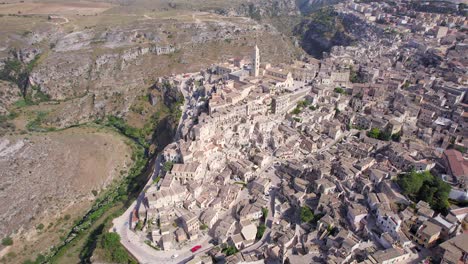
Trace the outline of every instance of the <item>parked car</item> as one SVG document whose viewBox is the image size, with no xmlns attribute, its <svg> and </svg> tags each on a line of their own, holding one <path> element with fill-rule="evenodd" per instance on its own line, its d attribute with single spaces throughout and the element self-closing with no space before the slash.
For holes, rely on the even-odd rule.
<svg viewBox="0 0 468 264">
<path fill-rule="evenodd" d="M 178 257 L 180 255 L 177 254 L 175 254 L 170 257 L 173 259 L 174 259 Z"/>
<path fill-rule="evenodd" d="M 203 246 L 199 245 L 195 245 L 197 246 L 194 246 L 191 250 L 192 253 L 197 251 Z"/>
</svg>

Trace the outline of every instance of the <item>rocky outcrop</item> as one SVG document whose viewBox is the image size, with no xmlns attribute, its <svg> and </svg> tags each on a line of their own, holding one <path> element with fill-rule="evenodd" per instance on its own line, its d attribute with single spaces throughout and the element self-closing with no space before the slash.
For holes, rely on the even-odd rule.
<svg viewBox="0 0 468 264">
<path fill-rule="evenodd" d="M 264 17 L 284 16 L 299 15 L 299 10 L 297 6 L 295 1 L 291 0 L 261 0 L 259 1 L 252 1 L 245 4 L 241 4 L 238 8 L 238 12 L 245 15 L 256 19 Z"/>
<path fill-rule="evenodd" d="M 306 15 L 323 7 L 336 4 L 345 1 L 343 0 L 250 0 L 233 7 L 226 9 L 218 9 L 216 12 L 226 15 L 246 16 L 258 20 L 265 18 L 272 18 L 280 16 L 297 16 L 301 14 Z"/>
<path fill-rule="evenodd" d="M 152 86 L 152 89 L 156 90 L 161 96 L 163 102 L 166 106 L 170 106 L 174 104 L 175 102 L 179 102 L 183 100 L 183 96 L 180 91 L 178 91 L 177 85 L 163 78 L 159 78 L 157 82 Z"/>
<path fill-rule="evenodd" d="M 350 37 L 346 35 L 345 29 L 339 18 L 337 13 L 331 8 L 327 8 L 314 13 L 309 17 L 304 18 L 300 24 L 293 30 L 295 34 L 300 37 L 302 48 L 308 53 L 316 57 L 321 57 L 323 52 L 328 52 L 334 45 L 341 45 L 345 46 L 349 45 L 352 41 Z"/>
<path fill-rule="evenodd" d="M 43 59 L 42 63 L 36 67 L 30 76 L 30 80 L 31 84 L 40 87 L 41 91 L 47 94 L 52 98 L 58 100 L 64 100 L 75 96 L 79 96 L 85 93 L 87 90 L 82 87 L 86 87 L 88 83 L 93 63 L 92 59 L 87 52 L 84 51 L 80 52 L 52 53 Z"/>
<path fill-rule="evenodd" d="M 67 213 L 74 215 L 84 213 L 95 197 L 92 191 L 98 192 L 120 176 L 120 171 L 128 169 L 131 163 L 130 157 L 131 149 L 124 143 L 123 139 L 112 134 L 106 134 L 95 130 L 75 128 L 68 131 L 50 133 L 41 135 L 19 136 L 15 137 L 7 136 L 0 138 L 0 176 L 2 180 L 0 184 L 0 237 L 12 236 L 17 241 L 26 242 L 29 233 L 36 234 L 34 227 L 40 223 L 46 226 L 50 223 L 57 223 L 56 218 Z M 52 233 L 46 232 L 47 236 L 59 236 L 60 233 Z M 43 245 L 41 250 L 46 250 L 47 245 Z"/>
<path fill-rule="evenodd" d="M 294 34 L 301 39 L 300 44 L 304 50 L 312 56 L 320 58 L 323 52 L 329 52 L 333 46 L 347 46 L 353 44 L 354 41 L 358 39 L 371 41 L 384 36 L 383 30 L 362 20 L 362 19 L 354 15 L 334 12 L 334 9 L 329 7 L 313 13 L 308 17 L 304 18 L 300 24 L 294 29 Z"/>
<path fill-rule="evenodd" d="M 36 54 L 41 54 L 40 61 L 29 71 L 25 89 L 33 87 L 38 91 L 49 96 L 51 100 L 61 102 L 48 116 L 47 122 L 51 125 L 62 128 L 71 125 L 92 120 L 108 114 L 121 116 L 126 114 L 136 97 L 141 94 L 153 83 L 155 77 L 175 73 L 198 70 L 222 59 L 227 54 L 242 54 L 247 55 L 250 47 L 256 44 L 262 45 L 266 55 L 271 54 L 273 62 L 277 58 L 283 61 L 292 57 L 293 51 L 292 45 L 284 40 L 276 29 L 268 25 L 263 25 L 252 19 L 244 18 L 226 18 L 222 16 L 214 16 L 205 20 L 201 14 L 202 19 L 186 20 L 137 20 L 132 23 L 106 28 L 89 27 L 75 32 L 65 32 L 58 30 L 56 25 L 47 25 L 27 34 L 14 37 L 22 41 L 24 47 L 18 55 L 26 66 Z M 38 48 L 38 40 L 46 41 L 42 36 L 50 36 L 49 50 L 43 45 Z M 30 43 L 35 43 L 31 49 Z"/>
<path fill-rule="evenodd" d="M 10 112 L 8 110 L 17 100 L 21 99 L 20 92 L 20 91 L 16 84 L 9 82 L 4 81 L 0 81 L 0 115 L 6 115 Z"/>
<path fill-rule="evenodd" d="M 25 64 L 30 63 L 39 56 L 42 52 L 42 50 L 38 48 L 23 48 L 25 49 L 21 49 L 14 51 L 16 54 L 16 58 Z"/>
<path fill-rule="evenodd" d="M 301 13 L 305 15 L 310 14 L 310 13 L 326 6 L 337 4 L 341 2 L 344 2 L 344 0 L 297 0 L 296 3 L 297 7 L 300 11 Z"/>
</svg>

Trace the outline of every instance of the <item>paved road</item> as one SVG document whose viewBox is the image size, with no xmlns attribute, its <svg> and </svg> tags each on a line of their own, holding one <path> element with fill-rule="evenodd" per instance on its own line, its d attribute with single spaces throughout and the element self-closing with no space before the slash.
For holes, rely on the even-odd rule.
<svg viewBox="0 0 468 264">
<path fill-rule="evenodd" d="M 144 190 L 135 202 L 133 202 L 123 215 L 113 220 L 113 226 L 110 231 L 117 232 L 121 237 L 121 244 L 137 259 L 139 263 L 149 264 L 162 263 L 160 264 L 171 263 L 184 263 L 190 260 L 196 255 L 203 254 L 214 246 L 207 242 L 212 238 L 207 235 L 186 245 L 181 250 L 160 251 L 153 248 L 143 242 L 147 239 L 130 230 L 129 224 L 131 221 L 132 211 L 142 205 L 144 197 Z M 182 108 L 183 117 L 180 121 L 177 129 L 176 138 L 179 138 L 181 129 L 183 122 L 187 117 L 187 108 L 190 96 L 185 88 L 185 81 L 191 77 L 187 77 L 183 79 L 180 89 L 185 99 Z M 159 174 L 161 162 L 161 155 L 158 155 L 154 165 L 152 176 L 144 188 L 145 191 L 150 187 L 154 180 Z M 189 249 L 196 245 L 202 245 L 202 248 L 194 254 Z M 173 258 L 171 257 L 177 254 L 177 258 Z"/>
<path fill-rule="evenodd" d="M 266 228 L 262 238 L 251 246 L 244 248 L 241 252 L 245 253 L 253 251 L 259 248 L 263 245 L 270 240 L 271 229 L 275 219 L 275 207 L 274 209 L 275 202 L 275 198 L 277 189 L 276 187 L 281 181 L 275 173 L 275 169 L 270 165 L 276 161 L 275 159 L 271 161 L 269 166 L 265 166 L 261 173 L 267 173 L 267 177 L 271 180 L 272 188 L 269 193 L 269 198 L 270 196 L 269 202 L 268 215 L 265 222 L 266 224 Z M 264 172 L 269 169 L 270 167 L 270 172 Z"/>
<path fill-rule="evenodd" d="M 114 225 L 111 230 L 118 233 L 121 237 L 121 244 L 141 263 L 146 263 L 150 264 L 157 263 L 184 263 L 192 259 L 194 255 L 203 254 L 214 246 L 207 242 L 212 238 L 205 236 L 193 242 L 186 245 L 181 250 L 158 251 L 144 243 L 146 238 L 137 234 L 129 229 L 129 225 L 134 208 L 140 207 L 145 196 L 143 191 L 137 200 L 128 208 L 124 214 L 113 221 Z M 182 116 L 177 128 L 175 138 L 176 140 L 180 138 L 181 129 L 185 121 L 188 117 L 187 113 L 187 109 L 191 107 L 189 103 L 191 96 L 187 90 L 185 83 L 193 74 L 189 74 L 189 77 L 184 77 L 178 76 L 181 82 L 180 90 L 185 99 L 182 108 Z M 250 251 L 261 247 L 265 242 L 269 240 L 271 226 L 274 220 L 274 199 L 276 190 L 274 188 L 270 193 L 269 215 L 266 220 L 267 228 L 262 239 L 253 245 L 242 251 Z M 273 161 L 263 168 L 259 173 L 267 173 L 272 182 L 272 186 L 276 186 L 281 180 L 275 175 L 274 170 L 271 165 Z M 147 190 L 151 185 L 154 179 L 159 175 L 161 160 L 160 154 L 156 160 L 151 178 L 143 190 Z M 193 254 L 189 249 L 196 245 L 202 245 L 202 249 Z M 269 172 L 264 171 L 268 168 L 272 168 Z M 177 254 L 177 258 L 171 258 Z"/>
</svg>

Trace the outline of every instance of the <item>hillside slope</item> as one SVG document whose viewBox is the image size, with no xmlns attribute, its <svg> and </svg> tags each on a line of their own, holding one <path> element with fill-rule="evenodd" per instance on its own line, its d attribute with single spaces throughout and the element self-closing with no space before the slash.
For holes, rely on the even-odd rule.
<svg viewBox="0 0 468 264">
<path fill-rule="evenodd" d="M 174 119 L 169 111 L 176 111 L 164 103 L 165 95 L 162 91 L 155 105 L 150 102 L 149 94 L 158 77 L 177 73 L 198 71 L 215 63 L 234 57 L 250 55 L 252 45 L 259 45 L 265 59 L 274 63 L 287 62 L 297 57 L 298 51 L 289 39 L 265 21 L 258 21 L 248 17 L 232 16 L 219 11 L 222 6 L 236 11 L 237 6 L 218 1 L 207 1 L 199 6 L 189 4 L 197 2 L 183 1 L 187 7 L 165 1 L 150 1 L 148 6 L 137 1 L 123 2 L 102 2 L 81 1 L 77 4 L 66 1 L 16 1 L 16 4 L 0 4 L 0 129 L 0 133 L 7 141 L 2 139 L 0 152 L 8 153 L 0 158 L 0 166 L 10 168 L 0 173 L 2 182 L 1 197 L 18 203 L 4 203 L 0 208 L 2 218 L 0 238 L 13 236 L 14 246 L 1 251 L 0 261 L 4 263 L 21 263 L 26 259 L 42 259 L 39 253 L 46 254 L 52 245 L 71 238 L 69 233 L 74 221 L 80 219 L 88 211 L 100 190 L 116 179 L 132 165 L 129 160 L 131 150 L 124 144 L 122 138 L 107 130 L 97 131 L 94 123 L 107 124 L 110 117 L 114 125 L 123 127 L 121 133 L 136 132 L 151 154 L 170 139 Z M 84 235 L 71 246 L 73 253 L 64 250 L 74 262 L 79 258 L 81 247 L 88 236 Z M 281 5 L 279 9 L 291 9 L 283 14 L 295 13 L 294 6 Z"/>
</svg>

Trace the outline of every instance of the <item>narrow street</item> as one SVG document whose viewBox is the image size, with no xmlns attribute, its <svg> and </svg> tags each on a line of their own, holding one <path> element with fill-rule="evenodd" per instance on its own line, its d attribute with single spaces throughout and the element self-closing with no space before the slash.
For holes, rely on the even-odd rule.
<svg viewBox="0 0 468 264">
<path fill-rule="evenodd" d="M 263 245 L 270 240 L 271 229 L 274 222 L 275 214 L 275 209 L 274 207 L 275 203 L 275 199 L 277 188 L 277 186 L 281 181 L 277 175 L 275 174 L 275 170 L 273 166 L 270 166 L 277 160 L 275 159 L 267 166 L 262 170 L 264 174 L 266 169 L 268 173 L 267 178 L 271 180 L 271 185 L 272 187 L 269 193 L 269 198 L 270 196 L 269 202 L 268 215 L 265 221 L 266 228 L 262 238 L 258 241 L 252 245 L 241 250 L 241 252 L 246 253 L 253 251 L 259 248 Z"/>
<path fill-rule="evenodd" d="M 145 243 L 146 237 L 137 234 L 128 227 L 131 222 L 132 213 L 135 208 L 138 209 L 142 204 L 144 197 L 143 191 L 138 198 L 127 210 L 123 215 L 113 221 L 114 225 L 111 230 L 118 233 L 121 237 L 121 242 L 128 251 L 141 263 L 184 263 L 190 260 L 196 255 L 205 253 L 214 246 L 207 242 L 212 238 L 207 235 L 188 244 L 178 250 L 167 250 L 169 251 L 156 250 Z M 281 183 L 281 179 L 275 174 L 275 168 L 273 164 L 279 160 L 275 157 L 257 173 L 264 174 L 264 177 L 271 180 L 271 187 L 269 197 L 268 215 L 265 222 L 266 228 L 262 238 L 252 245 L 242 250 L 242 252 L 250 252 L 261 247 L 270 240 L 271 229 L 275 219 L 275 198 L 277 190 L 277 186 Z M 185 77 L 180 77 L 181 83 L 179 89 L 184 98 L 184 103 L 181 107 L 182 114 L 174 136 L 175 140 L 180 139 L 181 134 L 184 123 L 189 117 L 188 113 L 191 108 L 191 95 L 187 89 L 186 82 L 192 75 L 190 74 Z M 154 168 L 151 178 L 146 185 L 144 191 L 148 189 L 159 174 L 162 160 L 160 154 L 155 161 Z M 322 150 L 328 149 L 345 137 L 349 136 L 353 132 L 348 132 L 332 142 Z M 202 245 L 202 248 L 194 254 L 189 250 L 196 245 Z M 242 194 L 237 198 L 239 199 L 244 196 Z"/>
<path fill-rule="evenodd" d="M 149 264 L 160 263 L 185 263 L 191 259 L 196 255 L 201 254 L 212 248 L 212 245 L 207 242 L 212 238 L 207 235 L 195 241 L 190 242 L 181 249 L 164 251 L 155 249 L 146 244 L 145 243 L 146 238 L 139 235 L 130 229 L 131 218 L 133 210 L 137 209 L 141 206 L 144 199 L 144 192 L 148 189 L 159 174 L 161 167 L 162 158 L 159 154 L 155 161 L 153 172 L 143 191 L 139 196 L 137 200 L 133 202 L 123 215 L 113 220 L 113 226 L 110 231 L 118 233 L 120 235 L 122 244 L 132 256 L 136 258 L 139 263 Z M 184 103 L 181 110 L 182 111 L 182 115 L 176 130 L 175 139 L 179 139 L 182 126 L 187 117 L 187 108 L 189 108 L 190 95 L 186 89 L 186 85 L 185 82 L 191 77 L 185 77 L 181 83 L 180 90 L 184 97 Z M 189 250 L 196 245 L 201 245 L 202 249 L 198 251 L 194 254 Z M 173 256 L 178 256 L 174 258 Z"/>
</svg>

